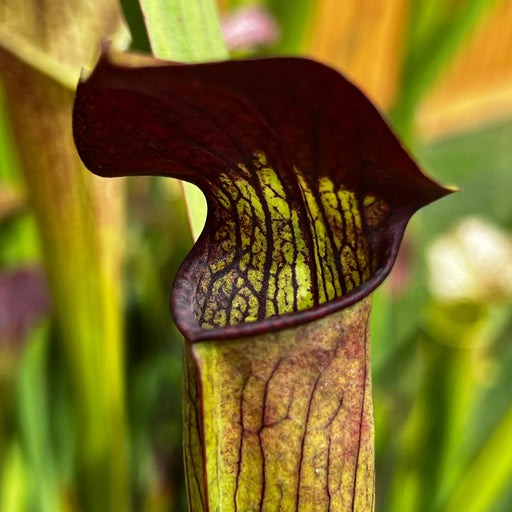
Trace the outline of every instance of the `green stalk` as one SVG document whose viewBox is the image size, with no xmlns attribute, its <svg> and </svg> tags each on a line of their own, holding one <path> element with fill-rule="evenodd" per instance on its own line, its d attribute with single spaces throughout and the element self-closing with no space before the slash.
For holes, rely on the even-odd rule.
<svg viewBox="0 0 512 512">
<path fill-rule="evenodd" d="M 114 1 L 91 5 L 77 0 L 66 3 L 65 9 L 60 2 L 47 2 L 41 12 L 37 1 L 5 1 L 0 14 L 0 74 L 4 83 L 10 119 L 18 148 L 30 202 L 38 227 L 44 260 L 60 333 L 61 345 L 72 382 L 77 414 L 77 489 L 84 509 L 99 512 L 130 510 L 127 453 L 127 437 L 124 400 L 123 335 L 121 281 L 122 183 L 106 185 L 85 172 L 74 147 L 71 130 L 71 117 L 75 86 L 82 66 L 89 66 L 102 38 L 119 34 L 120 14 Z"/>
</svg>

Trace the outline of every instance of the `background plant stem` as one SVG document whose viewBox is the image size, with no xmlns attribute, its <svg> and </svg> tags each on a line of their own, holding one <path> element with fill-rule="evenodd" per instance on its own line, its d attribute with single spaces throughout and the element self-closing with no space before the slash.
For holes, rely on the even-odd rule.
<svg viewBox="0 0 512 512">
<path fill-rule="evenodd" d="M 78 507 L 83 511 L 107 512 L 130 511 L 130 494 L 128 456 L 128 437 L 125 413 L 125 398 L 121 256 L 122 252 L 123 200 L 122 182 L 108 182 L 93 177 L 84 170 L 75 148 L 71 128 L 74 88 L 82 66 L 87 66 L 97 52 L 100 39 L 108 36 L 115 39 L 121 23 L 120 10 L 115 2 L 90 3 L 72 0 L 63 8 L 62 4 L 46 2 L 43 10 L 37 1 L 3 2 L 0 12 L 0 73 L 5 89 L 7 109 L 19 154 L 31 209 L 36 220 L 47 277 L 53 300 L 59 344 L 52 357 L 64 360 L 67 373 L 64 380 L 69 384 L 68 406 L 76 416 L 75 463 L 72 470 L 77 476 Z M 29 372 L 20 376 L 20 412 L 24 449 L 29 455 L 26 460 L 42 489 L 31 508 L 35 510 L 66 510 L 67 497 L 53 470 L 48 430 L 52 420 L 50 413 L 58 398 L 48 391 L 48 407 L 33 409 L 33 389 L 37 388 L 42 397 L 46 397 L 43 383 L 51 382 L 58 364 L 45 364 L 45 351 L 43 341 L 39 348 L 29 345 L 27 359 L 35 369 L 32 378 Z"/>
</svg>

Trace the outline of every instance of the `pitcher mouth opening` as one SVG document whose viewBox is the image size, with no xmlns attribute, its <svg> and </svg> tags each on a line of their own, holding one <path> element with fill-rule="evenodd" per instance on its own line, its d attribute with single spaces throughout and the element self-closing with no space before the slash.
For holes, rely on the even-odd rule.
<svg viewBox="0 0 512 512">
<path fill-rule="evenodd" d="M 284 57 L 184 65 L 159 61 L 144 67 L 104 54 L 93 73 L 78 86 L 73 117 L 73 130 L 78 151 L 87 168 L 103 177 L 157 175 L 181 179 L 199 186 L 207 198 L 209 213 L 203 233 L 179 270 L 170 301 L 173 317 L 188 341 L 238 338 L 306 323 L 352 305 L 372 292 L 391 271 L 408 220 L 416 210 L 451 192 L 422 174 L 377 110 L 359 90 L 335 70 L 308 59 Z"/>
<path fill-rule="evenodd" d="M 396 260 L 405 229 L 409 218 L 388 228 L 392 233 L 392 242 L 381 243 L 381 253 L 380 264 L 376 270 L 369 279 L 346 294 L 310 308 L 274 316 L 222 327 L 213 327 L 205 328 L 201 326 L 194 314 L 194 303 L 197 284 L 194 277 L 197 273 L 198 262 L 193 256 L 195 246 L 180 268 L 176 278 L 170 298 L 170 308 L 175 322 L 187 341 L 193 343 L 202 341 L 229 340 L 237 339 L 295 327 L 324 317 L 351 306 L 362 300 L 369 295 L 384 281 L 391 271 Z"/>
</svg>

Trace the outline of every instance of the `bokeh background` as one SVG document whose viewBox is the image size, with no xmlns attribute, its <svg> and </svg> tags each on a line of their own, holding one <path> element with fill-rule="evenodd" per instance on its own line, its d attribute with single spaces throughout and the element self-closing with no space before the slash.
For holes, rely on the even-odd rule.
<svg viewBox="0 0 512 512">
<path fill-rule="evenodd" d="M 104 0 L 2 0 L 0 12 L 0 512 L 59 512 L 180 511 L 186 510 L 182 469 L 180 392 L 182 340 L 168 313 L 168 294 L 178 266 L 192 245 L 179 183 L 155 178 L 104 180 L 88 175 L 73 148 L 70 119 L 74 88 L 82 67 L 90 68 L 97 57 L 100 40 L 110 39 L 118 46 L 150 51 L 136 0 Z M 462 190 L 417 214 L 409 226 L 395 270 L 375 295 L 372 328 L 378 512 L 509 512 L 512 508 L 512 8 L 511 0 L 281 0 L 249 1 L 223 0 L 218 2 L 226 41 L 233 55 L 299 54 L 314 57 L 341 70 L 375 102 L 426 173 Z"/>
</svg>

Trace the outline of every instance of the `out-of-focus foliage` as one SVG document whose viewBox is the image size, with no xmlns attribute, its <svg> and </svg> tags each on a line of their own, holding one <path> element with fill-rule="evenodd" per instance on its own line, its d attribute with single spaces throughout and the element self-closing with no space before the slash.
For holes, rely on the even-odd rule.
<svg viewBox="0 0 512 512">
<path fill-rule="evenodd" d="M 16 146 L 30 211 L 35 221 L 48 287 L 52 294 L 54 329 L 42 334 L 37 347 L 28 346 L 23 354 L 17 387 L 19 410 L 17 415 L 27 472 L 24 484 L 27 488 L 28 506 L 47 511 L 69 510 L 75 501 L 88 509 L 111 511 L 129 507 L 128 436 L 125 405 L 123 320 L 121 294 L 121 267 L 123 212 L 122 182 L 103 184 L 86 174 L 74 147 L 70 123 L 75 86 L 83 66 L 89 66 L 99 52 L 98 44 L 106 36 L 122 44 L 129 40 L 117 1 L 71 0 L 64 6 L 58 2 L 20 1 L 7 0 L 0 7 L 0 71 L 12 141 Z M 63 412 L 62 422 L 70 420 L 73 427 L 57 433 L 50 405 L 55 402 Z M 67 457 L 65 467 L 59 466 L 61 452 Z M 20 303 L 30 304 L 31 290 Z M 61 364 L 52 364 L 58 356 Z M 48 380 L 55 379 L 55 389 Z"/>
<path fill-rule="evenodd" d="M 252 26 L 253 42 L 235 54 L 306 53 L 335 66 L 353 80 L 379 105 L 426 171 L 445 183 L 457 184 L 463 191 L 421 213 L 410 226 L 396 269 L 375 297 L 372 328 L 377 450 L 377 511 L 382 512 L 507 512 L 512 509 L 512 335 L 511 292 L 509 284 L 512 217 L 512 3 L 508 0 L 366 0 L 355 3 L 334 0 L 262 1 L 224 0 L 218 3 L 222 17 L 233 19 L 234 10 L 251 7 L 240 23 L 249 23 L 257 8 L 279 29 L 280 39 L 263 36 L 269 25 Z M 124 257 L 124 380 L 119 413 L 129 434 L 131 458 L 119 454 L 117 470 L 128 475 L 131 510 L 147 512 L 185 510 L 181 450 L 181 338 L 172 324 L 166 302 L 177 266 L 192 243 L 178 183 L 140 177 L 126 182 L 127 218 L 122 232 Z M 56 323 L 64 306 L 54 297 L 52 310 L 35 307 L 21 330 L 1 330 L 17 301 L 0 291 L 0 511 L 57 510 L 103 512 L 83 497 L 85 473 L 95 473 L 80 454 L 83 413 L 73 385 L 81 359 L 74 368 Z M 1 95 L 0 122 L 0 287 L 20 271 L 29 278 L 27 291 L 42 284 L 40 268 L 52 266 L 52 248 L 40 247 L 33 196 L 43 193 L 22 177 L 20 161 L 29 151 L 36 165 L 37 151 L 22 147 L 6 114 L 12 97 Z M 26 44 L 26 31 L 7 41 L 0 30 L 0 51 L 24 60 L 29 67 L 60 77 L 62 58 L 48 62 Z M 137 1 L 122 0 L 139 47 L 148 49 Z M 104 368 L 94 368 L 83 374 L 102 383 Z M 71 220 L 63 217 L 55 240 L 67 233 Z M 466 275 L 465 285 L 452 292 L 456 272 Z M 109 357 L 107 340 L 96 345 L 104 363 Z M 105 487 L 90 479 L 90 492 L 105 492 Z M 39 134 L 50 148 L 60 143 L 45 136 L 48 131 Z M 81 275 L 75 275 L 77 291 L 83 284 Z M 28 298 L 21 302 L 27 309 L 35 305 Z M 0 67 L 0 78 L 6 74 L 5 60 Z M 45 38 L 58 27 L 49 24 Z M 79 233 L 86 242 L 92 233 Z M 35 113 L 31 122 L 43 124 Z M 60 259 L 62 275 L 67 261 Z M 109 197 L 102 204 L 108 213 Z M 8 12 L 1 5 L 0 16 Z"/>
</svg>

